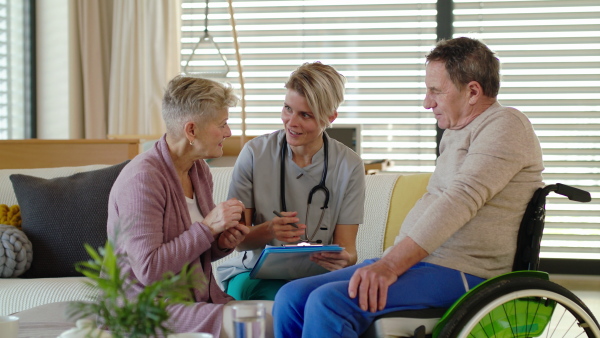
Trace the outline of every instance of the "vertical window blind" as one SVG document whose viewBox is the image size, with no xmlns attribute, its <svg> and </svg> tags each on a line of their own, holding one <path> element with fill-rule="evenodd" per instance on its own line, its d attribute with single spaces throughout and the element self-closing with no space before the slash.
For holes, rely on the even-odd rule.
<svg viewBox="0 0 600 338">
<path fill-rule="evenodd" d="M 502 82 L 498 99 L 502 104 L 518 108 L 530 118 L 543 148 L 545 169 L 543 174 L 546 184 L 562 183 L 578 187 L 591 192 L 592 203 L 573 202 L 561 196 L 551 194 L 547 201 L 546 227 L 542 243 L 541 258 L 600 259 L 600 2 L 595 0 L 557 1 L 553 0 L 537 1 L 484 1 L 454 0 L 454 36 L 469 36 L 482 39 L 498 54 L 502 65 Z"/>
<path fill-rule="evenodd" d="M 390 170 L 406 173 L 431 172 L 435 166 L 436 130 L 433 115 L 421 106 L 424 95 L 424 57 L 436 43 L 436 0 L 424 1 L 396 0 L 296 1 L 286 0 L 266 1 L 234 0 L 233 5 L 246 93 L 246 135 L 259 135 L 281 128 L 280 114 L 285 90 L 283 86 L 291 71 L 304 62 L 320 61 L 335 67 L 347 78 L 346 99 L 334 124 L 360 124 L 362 128 L 362 157 L 366 160 L 388 159 L 394 162 Z M 469 1 L 454 0 L 454 35 L 482 38 L 499 56 L 502 64 L 502 83 L 499 99 L 502 104 L 516 107 L 528 115 L 537 131 L 544 153 L 546 183 L 564 183 L 591 191 L 593 202 L 580 204 L 550 195 L 548 199 L 547 228 L 542 245 L 542 258 L 600 259 L 600 189 L 600 7 L 596 0 Z M 222 61 L 213 45 L 202 42 L 191 57 L 194 46 L 204 34 L 205 0 L 182 0 L 182 69 L 189 57 L 189 72 L 212 72 L 222 69 Z M 237 66 L 227 0 L 210 0 L 207 30 L 227 60 L 230 70 L 226 76 L 214 79 L 229 82 L 239 89 Z M 230 120 L 234 135 L 241 135 L 241 108 L 231 109 Z"/>
<path fill-rule="evenodd" d="M 285 93 L 284 83 L 293 70 L 305 62 L 319 61 L 333 66 L 347 78 L 345 101 L 340 108 L 335 125 L 360 124 L 362 131 L 362 157 L 366 160 L 385 159 L 394 160 L 394 170 L 406 172 L 432 172 L 435 164 L 435 118 L 421 106 L 424 93 L 424 56 L 436 42 L 436 1 L 347 0 L 343 1 L 253 1 L 235 0 L 233 5 L 246 89 L 246 135 L 259 135 L 282 128 L 280 115 Z M 209 2 L 208 29 L 232 68 L 225 80 L 239 87 L 237 69 L 227 2 L 213 0 Z M 205 0 L 183 2 L 182 65 L 186 62 L 195 44 L 204 33 Z M 187 70 L 202 72 L 220 71 L 222 62 L 211 43 L 201 43 Z M 230 122 L 234 135 L 240 133 L 239 107 L 231 110 Z"/>
<path fill-rule="evenodd" d="M 25 134 L 24 97 L 25 90 L 24 79 L 24 10 L 22 1 L 0 0 L 0 139 L 16 139 L 23 138 Z"/>
<path fill-rule="evenodd" d="M 8 66 L 9 38 L 9 7 L 8 0 L 0 0 L 0 139 L 8 139 L 9 112 L 8 105 L 9 101 L 8 88 L 8 74 L 9 70 Z"/>
</svg>

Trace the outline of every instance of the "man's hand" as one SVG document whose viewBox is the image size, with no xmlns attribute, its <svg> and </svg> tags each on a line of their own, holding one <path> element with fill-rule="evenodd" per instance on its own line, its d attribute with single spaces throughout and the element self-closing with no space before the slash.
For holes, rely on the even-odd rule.
<svg viewBox="0 0 600 338">
<path fill-rule="evenodd" d="M 364 311 L 376 312 L 384 309 L 387 302 L 387 294 L 389 286 L 399 279 L 392 266 L 384 261 L 380 260 L 372 264 L 358 269 L 357 269 L 350 280 L 348 291 L 351 298 L 358 296 L 359 307 Z"/>
<path fill-rule="evenodd" d="M 397 281 L 398 277 L 424 258 L 428 256 L 427 252 L 409 237 L 405 237 L 391 249 L 392 250 L 381 259 L 370 265 L 357 269 L 350 280 L 348 291 L 350 297 L 355 298 L 358 296 L 359 305 L 362 310 L 374 312 L 383 310 L 386 305 L 389 286 Z"/>
</svg>

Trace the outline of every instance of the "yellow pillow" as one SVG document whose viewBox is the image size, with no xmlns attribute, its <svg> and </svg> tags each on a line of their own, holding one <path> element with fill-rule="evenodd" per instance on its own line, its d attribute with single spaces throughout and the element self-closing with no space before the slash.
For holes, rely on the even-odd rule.
<svg viewBox="0 0 600 338">
<path fill-rule="evenodd" d="M 393 245 L 395 238 L 398 234 L 405 217 L 415 204 L 425 193 L 431 173 L 423 173 L 419 174 L 413 174 L 400 176 L 397 181 L 393 191 L 390 203 L 390 209 L 388 213 L 388 217 L 384 240 L 384 250 Z"/>
<path fill-rule="evenodd" d="M 12 225 L 21 230 L 21 223 L 22 225 L 20 209 L 18 205 L 9 206 L 4 204 L 0 204 L 0 224 Z"/>
</svg>

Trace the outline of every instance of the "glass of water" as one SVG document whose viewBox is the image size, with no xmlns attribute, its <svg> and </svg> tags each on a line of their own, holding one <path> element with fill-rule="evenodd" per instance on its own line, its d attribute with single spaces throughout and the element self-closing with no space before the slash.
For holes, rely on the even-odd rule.
<svg viewBox="0 0 600 338">
<path fill-rule="evenodd" d="M 265 309 L 264 304 L 256 302 L 244 302 L 234 305 L 232 308 L 232 312 L 234 328 L 234 338 L 265 338 Z"/>
</svg>

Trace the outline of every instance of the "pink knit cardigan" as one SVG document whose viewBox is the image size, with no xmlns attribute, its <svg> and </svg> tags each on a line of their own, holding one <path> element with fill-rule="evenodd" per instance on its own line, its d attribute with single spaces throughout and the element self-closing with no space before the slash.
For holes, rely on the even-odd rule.
<svg viewBox="0 0 600 338">
<path fill-rule="evenodd" d="M 145 286 L 159 279 L 168 271 L 179 272 L 188 261 L 204 274 L 209 284 L 203 290 L 194 289 L 196 303 L 191 306 L 176 305 L 170 308 L 171 315 L 170 326 L 176 332 L 210 332 L 217 338 L 221 329 L 223 305 L 233 299 L 220 289 L 213 276 L 211 262 L 227 255 L 232 251 L 222 252 L 217 247 L 216 240 L 206 225 L 191 221 L 182 187 L 175 170 L 164 135 L 153 148 L 137 156 L 122 170 L 110 193 L 108 219 L 108 237 L 116 243 L 117 252 L 126 255 L 122 267 L 124 272 L 130 275 L 130 279 L 138 281 L 130 291 L 130 296 L 137 294 Z M 209 168 L 203 159 L 195 162 L 189 172 L 200 210 L 206 216 L 215 206 L 212 198 L 213 184 Z"/>
</svg>

